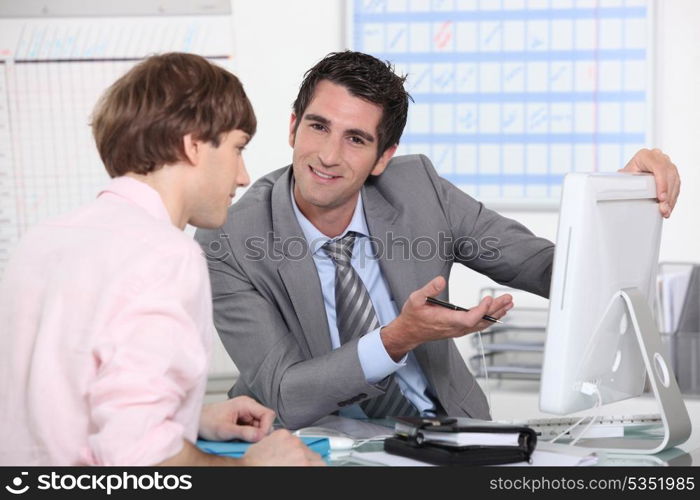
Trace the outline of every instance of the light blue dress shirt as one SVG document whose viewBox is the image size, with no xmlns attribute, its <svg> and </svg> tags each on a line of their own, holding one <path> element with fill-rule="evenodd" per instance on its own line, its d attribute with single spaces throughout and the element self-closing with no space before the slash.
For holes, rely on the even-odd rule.
<svg viewBox="0 0 700 500">
<path fill-rule="evenodd" d="M 404 396 L 408 398 L 424 416 L 434 416 L 434 404 L 427 394 L 428 382 L 412 352 L 408 353 L 399 363 L 395 363 L 387 353 L 380 336 L 380 329 L 394 320 L 397 316 L 397 307 L 392 299 L 378 262 L 373 253 L 363 208 L 362 196 L 360 194 L 351 222 L 342 234 L 335 239 L 342 238 L 349 231 L 357 232 L 351 263 L 367 289 L 381 326 L 361 337 L 358 343 L 358 356 L 367 382 L 374 385 L 395 371 L 395 377 Z M 321 247 L 331 239 L 322 233 L 301 213 L 294 199 L 293 193 L 290 193 L 293 209 L 306 238 L 319 275 L 330 334 L 331 345 L 334 350 L 340 346 L 339 334 L 336 322 L 335 299 L 335 264 Z M 367 418 L 358 404 L 340 411 L 340 415 L 356 418 Z"/>
</svg>

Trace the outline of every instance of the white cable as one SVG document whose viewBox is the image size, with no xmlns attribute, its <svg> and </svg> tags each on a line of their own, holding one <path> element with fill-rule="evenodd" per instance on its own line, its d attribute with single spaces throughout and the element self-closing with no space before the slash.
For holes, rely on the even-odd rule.
<svg viewBox="0 0 700 500">
<path fill-rule="evenodd" d="M 553 443 L 557 441 L 559 439 L 564 436 L 579 425 L 581 422 L 587 418 L 587 416 L 582 416 L 579 420 L 569 427 L 563 431 L 554 438 L 549 441 L 549 443 Z"/>
<path fill-rule="evenodd" d="M 382 441 L 388 438 L 394 437 L 394 434 L 385 434 L 387 435 L 382 435 L 374 436 L 369 438 L 361 439 L 355 441 L 351 449 L 355 449 L 369 442 L 376 441 Z"/>
<path fill-rule="evenodd" d="M 491 394 L 489 381 L 488 376 L 488 371 L 486 365 L 484 349 L 481 335 L 481 331 L 477 331 L 482 359 L 482 366 L 486 381 L 486 385 L 488 402 L 490 413 L 493 411 L 493 408 L 491 400 Z"/>
<path fill-rule="evenodd" d="M 572 446 L 576 444 L 585 434 L 593 424 L 598 418 L 598 415 L 595 415 L 583 430 L 579 434 L 570 444 Z M 600 408 L 603 404 L 602 400 L 602 396 L 598 388 L 597 383 L 594 387 L 594 391 L 597 396 L 597 400 L 596 404 L 593 409 Z"/>
<path fill-rule="evenodd" d="M 581 391 L 585 394 L 589 395 L 593 393 L 597 394 L 597 401 L 593 408 L 593 410 L 602 406 L 602 396 L 598 388 L 597 382 L 595 383 L 587 383 L 582 384 Z M 553 443 L 561 438 L 581 424 L 589 416 L 583 416 L 576 422 L 548 442 Z M 570 444 L 571 445 L 575 445 L 578 441 L 590 428 L 598 417 L 597 415 L 592 417 L 586 426 Z"/>
</svg>

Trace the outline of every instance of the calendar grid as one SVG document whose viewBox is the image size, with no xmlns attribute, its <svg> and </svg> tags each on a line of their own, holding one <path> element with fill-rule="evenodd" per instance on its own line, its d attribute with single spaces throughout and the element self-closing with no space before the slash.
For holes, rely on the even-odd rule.
<svg viewBox="0 0 700 500">
<path fill-rule="evenodd" d="M 50 217 L 70 211 L 93 199 L 110 180 L 97 153 L 90 127 L 91 113 L 100 95 L 119 77 L 148 54 L 176 50 L 198 53 L 231 70 L 232 39 L 231 24 L 226 16 L 179 16 L 175 17 L 148 17 L 26 20 L 0 19 L 0 34 L 15 32 L 17 37 L 0 37 L 0 146 L 0 278 L 17 241 L 29 227 Z"/>
<path fill-rule="evenodd" d="M 561 193 L 561 184 L 565 173 L 580 171 L 614 171 L 623 167 L 628 152 L 646 145 L 648 138 L 648 17 L 650 9 L 646 0 L 353 0 L 350 5 L 352 47 L 393 63 L 398 73 L 408 74 L 407 87 L 415 102 L 411 105 L 408 122 L 398 153 L 427 153 L 440 174 L 481 199 L 500 201 L 555 205 Z"/>
</svg>

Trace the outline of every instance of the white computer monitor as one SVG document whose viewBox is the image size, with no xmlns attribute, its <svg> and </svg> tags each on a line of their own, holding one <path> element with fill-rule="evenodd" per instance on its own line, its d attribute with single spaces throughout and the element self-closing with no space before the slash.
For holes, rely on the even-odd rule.
<svg viewBox="0 0 700 500">
<path fill-rule="evenodd" d="M 652 314 L 662 223 L 656 198 L 654 176 L 641 174 L 576 174 L 567 175 L 564 182 L 551 288 L 546 341 L 540 389 L 540 409 L 547 413 L 566 414 L 636 396 L 643 392 L 647 372 L 660 406 L 667 403 L 669 407 L 660 411 L 667 433 L 675 434 L 661 443 L 607 443 L 601 448 L 636 448 L 641 452 L 656 452 L 686 440 L 690 432 L 690 422 L 660 339 Z M 686 413 L 677 423 L 667 412 Z M 668 427 L 682 427 L 671 432 Z"/>
</svg>

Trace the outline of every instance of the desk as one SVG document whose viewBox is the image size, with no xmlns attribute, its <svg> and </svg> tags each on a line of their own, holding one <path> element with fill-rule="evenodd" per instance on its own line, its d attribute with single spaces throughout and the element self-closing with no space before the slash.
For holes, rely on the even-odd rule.
<svg viewBox="0 0 700 500">
<path fill-rule="evenodd" d="M 512 419 L 517 418 L 528 419 L 552 416 L 539 411 L 539 381 L 506 381 L 502 382 L 491 382 L 490 394 L 493 419 Z M 626 455 L 622 457 L 609 457 L 599 462 L 600 465 L 700 465 L 700 397 L 694 395 L 683 397 L 693 426 L 690 438 L 682 445 L 655 455 Z M 655 413 L 659 412 L 656 401 L 650 393 L 638 397 L 605 405 L 597 409 L 580 412 L 579 415 L 621 415 Z M 484 387 L 487 396 L 489 391 Z"/>
<path fill-rule="evenodd" d="M 629 455 L 618 454 L 612 455 L 600 454 L 597 466 L 700 466 L 700 398 L 696 396 L 686 397 L 685 401 L 693 427 L 689 440 L 682 445 L 655 455 Z M 540 412 L 538 405 L 538 383 L 516 381 L 500 383 L 490 391 L 492 412 L 494 419 L 529 419 L 551 416 Z M 659 413 L 656 402 L 650 395 L 644 395 L 639 397 L 611 404 L 592 410 L 580 413 L 580 415 L 589 414 L 609 415 Z M 362 438 L 363 425 L 372 425 L 379 432 L 382 428 L 375 425 L 392 426 L 389 420 L 366 422 L 362 421 L 346 422 L 341 417 L 331 417 L 338 420 L 328 420 L 322 419 L 318 425 L 325 425 Z M 331 458 L 331 465 L 369 465 L 354 459 L 347 453 L 333 452 Z M 382 443 L 372 442 L 361 446 L 358 451 L 378 451 L 382 449 Z M 372 427 L 367 427 L 367 435 L 371 435 Z"/>
</svg>

